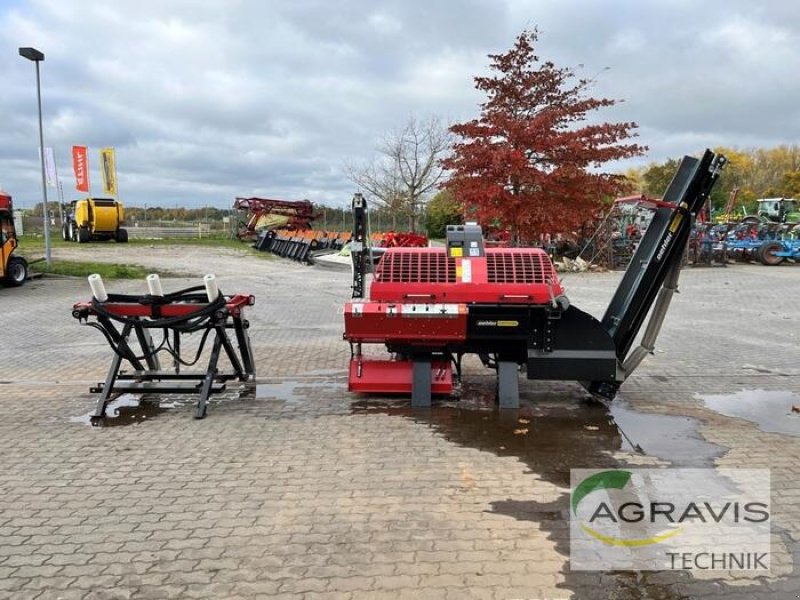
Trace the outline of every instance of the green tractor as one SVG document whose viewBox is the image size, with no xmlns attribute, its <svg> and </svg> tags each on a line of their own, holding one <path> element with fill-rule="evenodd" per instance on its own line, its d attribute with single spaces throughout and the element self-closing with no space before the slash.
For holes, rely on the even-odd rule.
<svg viewBox="0 0 800 600">
<path fill-rule="evenodd" d="M 767 198 L 758 200 L 758 216 L 763 220 L 776 223 L 782 223 L 793 224 L 800 223 L 800 207 L 797 200 L 784 198 Z"/>
</svg>

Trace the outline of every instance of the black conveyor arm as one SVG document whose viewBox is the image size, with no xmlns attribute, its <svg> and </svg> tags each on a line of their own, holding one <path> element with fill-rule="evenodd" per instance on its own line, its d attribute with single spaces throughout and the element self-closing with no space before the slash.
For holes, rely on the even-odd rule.
<svg viewBox="0 0 800 600">
<path fill-rule="evenodd" d="M 662 207 L 657 210 L 602 320 L 602 324 L 612 338 L 616 349 L 618 360 L 622 363 L 628 354 L 632 345 L 659 293 L 664 285 L 663 299 L 659 300 L 645 336 L 650 346 L 647 350 L 651 350 L 671 297 L 677 286 L 677 277 L 692 225 L 692 216 L 702 208 L 727 160 L 724 156 L 706 150 L 702 158 L 684 157 L 677 172 L 664 195 L 663 200 L 674 204 L 675 208 Z M 637 365 L 641 357 L 629 364 L 628 373 Z"/>
</svg>

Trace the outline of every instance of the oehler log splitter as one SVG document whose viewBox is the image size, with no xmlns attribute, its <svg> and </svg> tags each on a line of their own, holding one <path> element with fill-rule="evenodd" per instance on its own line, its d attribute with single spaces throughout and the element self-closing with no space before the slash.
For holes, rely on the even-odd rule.
<svg viewBox="0 0 800 600">
<path fill-rule="evenodd" d="M 528 379 L 579 381 L 591 394 L 610 400 L 647 354 L 651 353 L 678 282 L 681 264 L 694 216 L 704 205 L 727 159 L 707 150 L 701 158 L 684 157 L 601 321 L 569 303 L 549 256 L 538 248 L 486 248 L 478 225 L 449 226 L 445 248 L 397 248 L 386 251 L 376 269 L 367 300 L 356 299 L 344 305 L 345 338 L 351 345 L 349 391 L 384 394 L 411 394 L 412 406 L 430 406 L 432 394 L 451 394 L 454 378 L 461 375 L 461 357 L 473 353 L 496 372 L 499 407 L 514 408 L 519 406 L 518 371 L 524 366 Z M 364 249 L 358 245 L 353 254 L 355 299 L 364 294 Z M 361 233 L 366 219 L 366 206 L 360 198 L 354 205 L 354 230 Z M 392 355 L 379 359 L 363 355 L 363 344 L 383 344 Z M 638 347 L 630 349 L 647 319 L 647 324 Z"/>
</svg>

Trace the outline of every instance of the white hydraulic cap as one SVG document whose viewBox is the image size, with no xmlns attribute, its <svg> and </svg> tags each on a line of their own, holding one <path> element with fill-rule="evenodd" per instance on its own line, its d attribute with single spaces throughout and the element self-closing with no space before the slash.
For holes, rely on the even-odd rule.
<svg viewBox="0 0 800 600">
<path fill-rule="evenodd" d="M 219 292 L 215 276 L 214 274 L 206 274 L 203 279 L 205 286 L 209 302 L 214 302 L 219 297 Z"/>
<path fill-rule="evenodd" d="M 160 279 L 158 274 L 149 274 L 146 278 L 150 296 L 164 296 L 163 290 L 161 284 Z"/>
<path fill-rule="evenodd" d="M 101 276 L 95 273 L 88 276 L 88 281 L 94 298 L 100 302 L 106 302 L 108 298 Z"/>
</svg>

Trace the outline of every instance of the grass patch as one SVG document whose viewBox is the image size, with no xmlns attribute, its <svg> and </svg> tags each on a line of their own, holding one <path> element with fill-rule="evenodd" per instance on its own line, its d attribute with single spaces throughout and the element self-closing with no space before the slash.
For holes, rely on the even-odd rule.
<svg viewBox="0 0 800 600">
<path fill-rule="evenodd" d="M 186 239 L 180 238 L 152 239 L 130 239 L 124 246 L 135 248 L 164 247 L 203 247 L 226 248 L 243 252 L 247 254 L 269 259 L 274 258 L 271 254 L 253 249 L 253 242 L 245 242 L 227 237 L 206 237 L 201 239 L 195 238 Z M 43 256 L 45 252 L 44 238 L 40 236 L 20 236 L 18 240 L 18 252 L 30 261 Z M 64 241 L 60 236 L 51 238 L 51 249 L 70 248 L 91 254 L 93 249 L 102 248 L 105 244 L 114 245 L 118 243 L 114 241 L 94 241 L 86 244 Z"/>
<path fill-rule="evenodd" d="M 87 261 L 54 259 L 48 268 L 42 259 L 45 252 L 44 238 L 37 236 L 19 236 L 17 253 L 29 261 L 32 271 L 45 274 L 67 276 L 86 277 L 93 273 L 98 273 L 105 279 L 136 279 L 143 278 L 154 270 L 139 265 L 131 264 L 105 263 L 91 261 L 92 253 L 107 244 L 116 245 L 116 241 L 98 241 L 82 244 L 65 241 L 59 236 L 51 236 L 51 248 L 71 248 L 86 254 Z M 207 237 L 199 239 L 131 239 L 125 246 L 143 249 L 154 246 L 163 247 L 219 247 L 239 250 L 263 259 L 271 260 L 275 257 L 268 253 L 255 250 L 252 246 L 252 242 L 245 242 L 227 237 Z M 186 273 L 169 272 L 159 268 L 158 273 L 163 277 L 185 277 Z"/>
<path fill-rule="evenodd" d="M 49 267 L 42 261 L 31 264 L 31 270 L 45 274 L 79 277 L 87 277 L 95 272 L 105 279 L 143 279 L 153 270 L 137 265 L 72 261 L 53 260 Z"/>
<path fill-rule="evenodd" d="M 23 254 L 30 254 L 37 253 L 43 256 L 45 248 L 44 239 L 42 236 L 23 235 L 25 236 L 17 236 L 18 247 L 17 251 Z M 67 247 L 72 242 L 66 242 L 59 237 L 51 236 L 51 248 L 62 247 Z"/>
<path fill-rule="evenodd" d="M 217 237 L 189 238 L 139 239 L 130 239 L 125 245 L 136 247 L 155 246 L 201 246 L 222 247 L 245 250 L 252 249 L 252 242 L 245 242 L 227 237 L 221 236 Z M 43 254 L 45 249 L 44 238 L 39 235 L 28 235 L 18 237 L 19 248 L 20 252 L 39 253 Z M 51 235 L 51 248 L 91 248 L 118 244 L 114 241 L 93 241 L 86 244 L 78 244 L 74 242 L 63 240 L 60 235 Z"/>
</svg>

